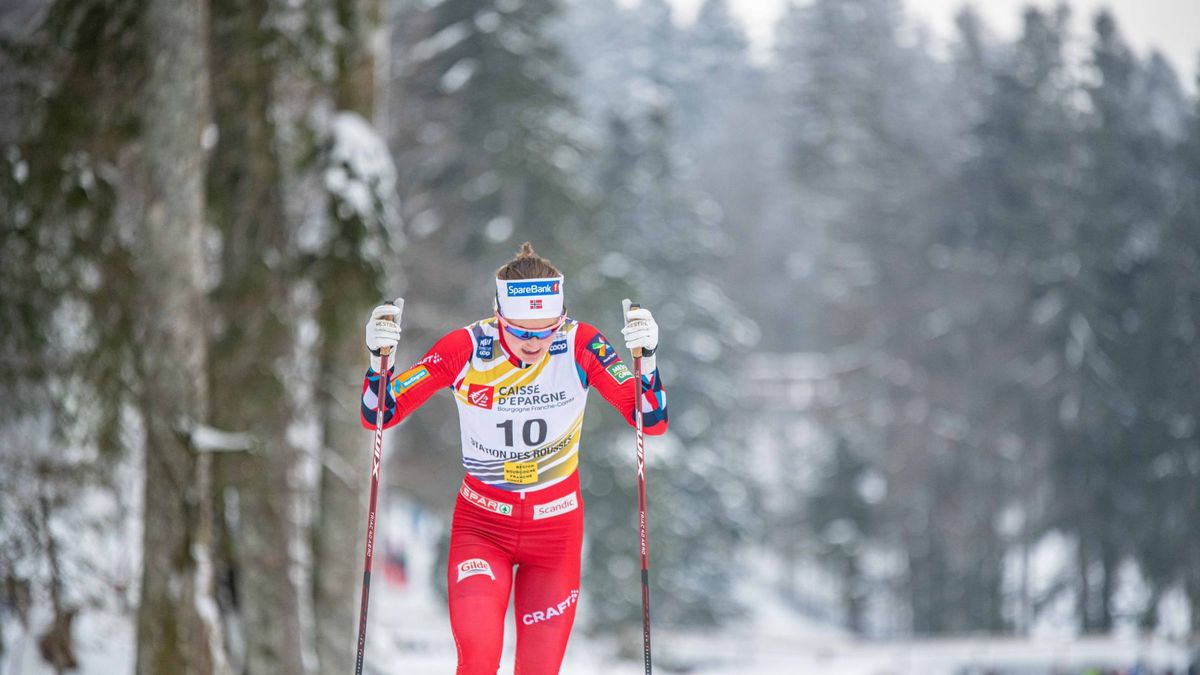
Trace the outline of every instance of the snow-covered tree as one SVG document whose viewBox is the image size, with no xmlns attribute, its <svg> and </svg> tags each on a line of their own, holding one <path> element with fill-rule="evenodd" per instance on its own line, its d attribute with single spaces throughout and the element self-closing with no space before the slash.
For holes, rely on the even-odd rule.
<svg viewBox="0 0 1200 675">
<path fill-rule="evenodd" d="M 72 620 L 78 614 L 110 611 L 136 600 L 138 587 L 150 596 L 142 606 L 139 658 L 179 672 L 212 673 L 223 657 L 219 632 L 201 610 L 214 602 L 204 561 L 207 532 L 204 508 L 205 465 L 188 442 L 188 428 L 205 420 L 203 332 L 193 332 L 204 310 L 190 301 L 198 296 L 197 236 L 203 226 L 201 128 L 174 106 L 155 107 L 151 118 L 140 103 L 175 86 L 173 104 L 203 111 L 205 97 L 190 74 L 203 60 L 203 13 L 164 14 L 162 2 L 147 10 L 129 3 L 51 3 L 33 35 L 5 45 L 34 83 L 24 99 L 28 116 L 10 129 L 15 135 L 5 153 L 5 224 L 0 230 L 3 283 L 4 399 L 15 404 L 4 413 L 4 477 L 26 488 L 7 490 L 2 526 L 6 583 L 25 590 L 22 611 L 36 617 L 49 605 L 51 626 L 27 626 L 40 635 L 43 659 L 60 671 L 77 666 Z M 142 530 L 146 541 L 130 541 L 122 519 L 141 507 L 143 490 L 147 508 L 166 517 Z M 130 465 L 143 445 L 153 460 L 142 485 L 131 484 Z M 157 144 L 144 153 L 135 143 L 140 129 Z M 123 558 L 97 555 L 96 547 L 121 546 Z M 142 552 L 151 561 L 139 582 L 134 578 Z M 148 27 L 162 32 L 144 42 Z M 138 342 L 157 348 L 140 352 Z M 149 211 L 141 198 L 152 195 Z M 146 67 L 157 56 L 157 70 Z"/>
<path fill-rule="evenodd" d="M 1161 356 L 1173 363 L 1196 363 L 1200 356 L 1197 339 L 1197 319 L 1200 315 L 1200 289 L 1196 285 L 1200 268 L 1200 193 L 1190 187 L 1200 184 L 1200 97 L 1194 96 L 1187 116 L 1184 140 L 1178 145 L 1174 154 L 1179 163 L 1178 189 L 1180 196 L 1177 209 L 1170 218 L 1171 246 L 1164 246 L 1171 260 L 1172 278 L 1176 284 L 1171 294 L 1174 299 L 1174 314 L 1167 326 L 1170 337 L 1168 352 Z M 1170 434 L 1173 460 L 1164 478 L 1167 490 L 1161 503 L 1163 523 L 1167 536 L 1179 536 L 1181 554 L 1175 558 L 1190 609 L 1190 624 L 1194 635 L 1200 625 L 1200 537 L 1196 536 L 1189 514 L 1200 508 L 1200 481 L 1195 479 L 1200 472 L 1200 450 L 1196 442 L 1197 420 L 1194 412 L 1200 396 L 1197 379 L 1190 376 L 1190 369 L 1174 368 L 1166 385 L 1173 394 Z"/>
<path fill-rule="evenodd" d="M 200 675 L 232 673 L 225 651 L 214 592 L 214 569 L 212 557 L 211 461 L 197 431 L 208 422 L 210 394 L 205 374 L 208 359 L 205 291 L 205 172 L 207 161 L 204 134 L 209 118 L 206 5 L 159 0 L 147 4 L 144 19 L 148 67 L 144 133 L 146 206 L 137 235 L 143 247 L 133 266 L 138 275 L 144 328 L 137 366 L 143 375 L 138 393 L 146 427 L 145 508 L 141 596 L 138 608 L 137 673 L 148 675 L 165 671 Z"/>
<path fill-rule="evenodd" d="M 1162 553 L 1160 534 L 1137 524 L 1163 520 L 1154 495 L 1171 491 L 1158 489 L 1160 477 L 1152 467 L 1179 452 L 1170 430 L 1183 401 L 1175 399 L 1180 393 L 1163 387 L 1178 364 L 1171 356 L 1172 331 L 1152 328 L 1177 323 L 1180 294 L 1165 243 L 1171 240 L 1169 216 L 1178 173 L 1177 164 L 1165 160 L 1183 132 L 1184 98 L 1170 68 L 1160 60 L 1144 65 L 1126 46 L 1110 13 L 1100 13 L 1095 20 L 1095 36 L 1090 60 L 1092 79 L 1084 88 L 1091 104 L 1084 120 L 1085 165 L 1082 198 L 1087 207 L 1079 233 L 1081 269 L 1075 280 L 1088 299 L 1085 317 L 1093 332 L 1093 351 L 1112 370 L 1100 369 L 1094 388 L 1101 393 L 1096 425 L 1105 424 L 1105 445 L 1090 441 L 1087 456 L 1105 474 L 1102 500 L 1117 506 L 1101 537 L 1108 545 L 1092 545 L 1120 558 L 1138 557 L 1152 589 L 1142 618 L 1152 623 L 1157 615 L 1157 600 L 1175 579 Z M 1111 626 L 1111 587 L 1088 593 L 1096 601 L 1084 610 L 1085 627 L 1105 630 Z M 1104 507 L 1094 503 L 1090 510 L 1098 511 Z"/>
<path fill-rule="evenodd" d="M 752 536 L 753 522 L 746 517 L 757 496 L 739 447 L 738 400 L 730 389 L 725 360 L 757 340 L 758 330 L 723 289 L 732 247 L 721 208 L 687 172 L 697 151 L 691 133 L 722 118 L 728 108 L 705 97 L 720 88 L 720 82 L 702 83 L 704 69 L 689 68 L 685 34 L 675 27 L 667 3 L 651 0 L 628 9 L 575 3 L 560 29 L 581 74 L 576 86 L 588 126 L 600 149 L 588 174 L 595 206 L 594 237 L 605 245 L 591 259 L 580 263 L 576 285 L 585 295 L 576 306 L 596 316 L 612 316 L 619 297 L 628 296 L 653 309 L 665 331 L 660 364 L 674 416 L 668 437 L 648 443 L 648 488 L 650 503 L 652 604 L 654 616 L 669 624 L 719 624 L 737 616 L 735 558 L 726 553 Z M 581 471 L 589 501 L 588 558 L 584 572 L 594 629 L 633 629 L 639 618 L 636 533 L 636 501 L 632 446 L 627 427 L 609 423 L 600 409 Z M 724 45 L 723 38 L 738 35 L 719 3 L 705 12 L 719 14 L 708 23 L 719 35 L 698 35 L 696 49 L 717 60 L 716 52 L 742 59 L 737 45 Z M 685 118 L 692 121 L 691 131 L 682 131 Z"/>
<path fill-rule="evenodd" d="M 401 358 L 419 359 L 419 351 L 447 332 L 490 313 L 490 285 L 496 268 L 511 257 L 515 242 L 528 240 L 570 276 L 574 259 L 593 255 L 584 228 L 587 210 L 584 186 L 578 182 L 585 149 L 569 86 L 570 72 L 550 28 L 560 11 L 558 0 L 447 0 L 436 3 L 410 3 L 398 11 L 393 39 L 394 69 L 389 107 L 390 133 L 405 226 L 410 245 L 398 260 L 417 291 L 407 299 Z M 405 427 L 399 451 L 408 470 L 393 473 L 399 484 L 428 503 L 448 506 L 446 486 L 455 484 L 461 470 L 444 455 L 445 440 L 457 438 L 451 402 L 437 397 Z"/>
</svg>

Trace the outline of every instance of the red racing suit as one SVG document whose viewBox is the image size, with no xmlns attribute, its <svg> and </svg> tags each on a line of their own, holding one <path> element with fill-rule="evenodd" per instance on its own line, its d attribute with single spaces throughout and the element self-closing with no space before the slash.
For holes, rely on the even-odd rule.
<svg viewBox="0 0 1200 675">
<path fill-rule="evenodd" d="M 411 368 L 390 379 L 385 407 L 384 426 L 389 428 L 415 410 L 439 389 L 450 388 L 458 404 L 465 476 L 458 495 L 453 519 L 447 575 L 451 624 L 458 650 L 458 675 L 496 675 L 503 645 L 503 621 L 511 591 L 514 599 L 517 622 L 516 674 L 521 675 L 552 675 L 558 673 L 574 618 L 579 591 L 583 514 L 577 467 L 586 393 L 593 387 L 633 425 L 636 396 L 632 373 L 603 334 L 590 325 L 567 319 L 541 360 L 528 366 L 512 355 L 506 336 L 493 319 L 485 319 L 445 335 Z M 665 432 L 668 424 L 665 390 L 657 371 L 643 375 L 643 431 L 654 436 Z M 362 392 L 362 422 L 366 428 L 375 428 L 378 374 L 368 369 Z"/>
</svg>

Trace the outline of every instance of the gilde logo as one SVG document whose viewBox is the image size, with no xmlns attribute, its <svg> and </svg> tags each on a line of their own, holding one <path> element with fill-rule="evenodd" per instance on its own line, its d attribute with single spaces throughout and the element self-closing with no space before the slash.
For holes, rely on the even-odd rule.
<svg viewBox="0 0 1200 675">
<path fill-rule="evenodd" d="M 460 582 L 466 578 L 477 575 L 487 575 L 494 581 L 495 577 L 487 561 L 480 558 L 472 558 L 459 563 L 457 567 L 458 574 L 456 583 Z"/>
<path fill-rule="evenodd" d="M 494 386 L 485 385 L 471 384 L 468 389 L 467 398 L 471 405 L 482 408 L 491 409 L 493 404 L 494 390 Z"/>
</svg>

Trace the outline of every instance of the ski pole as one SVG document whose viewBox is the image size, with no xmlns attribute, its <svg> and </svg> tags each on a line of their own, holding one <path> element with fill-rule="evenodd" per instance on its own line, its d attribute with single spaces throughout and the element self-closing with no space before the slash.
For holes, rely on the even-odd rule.
<svg viewBox="0 0 1200 675">
<path fill-rule="evenodd" d="M 370 582 L 373 556 L 373 545 L 376 523 L 376 512 L 382 453 L 382 444 L 384 425 L 385 403 L 389 379 L 388 375 L 390 348 L 384 347 L 380 349 L 381 357 L 376 412 L 376 426 L 374 435 L 371 490 L 369 500 L 369 513 L 366 540 L 365 556 L 355 674 L 361 675 L 364 659 Z M 397 299 L 398 314 L 392 319 L 398 322 L 403 308 L 403 299 Z"/>
<path fill-rule="evenodd" d="M 642 349 L 636 346 L 632 351 L 634 367 L 635 393 L 635 410 L 634 414 L 636 430 L 639 524 L 641 570 L 644 660 L 646 675 L 651 675 L 650 606 L 649 592 L 648 559 L 647 503 L 645 481 L 644 442 L 642 406 L 643 389 L 642 384 Z M 629 309 L 641 308 L 637 303 L 631 303 Z"/>
</svg>

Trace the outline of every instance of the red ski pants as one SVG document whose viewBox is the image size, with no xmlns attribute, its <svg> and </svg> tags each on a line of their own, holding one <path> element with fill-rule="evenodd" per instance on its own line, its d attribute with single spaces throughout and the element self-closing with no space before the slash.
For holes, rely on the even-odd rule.
<svg viewBox="0 0 1200 675">
<path fill-rule="evenodd" d="M 450 618 L 458 653 L 457 675 L 496 675 L 501 657 L 505 616 L 511 591 L 515 605 L 516 629 L 515 675 L 558 675 L 578 602 L 583 522 L 583 508 L 577 472 L 558 484 L 530 493 L 515 493 L 491 487 L 468 475 L 460 489 L 453 518 L 447 574 Z"/>
</svg>

